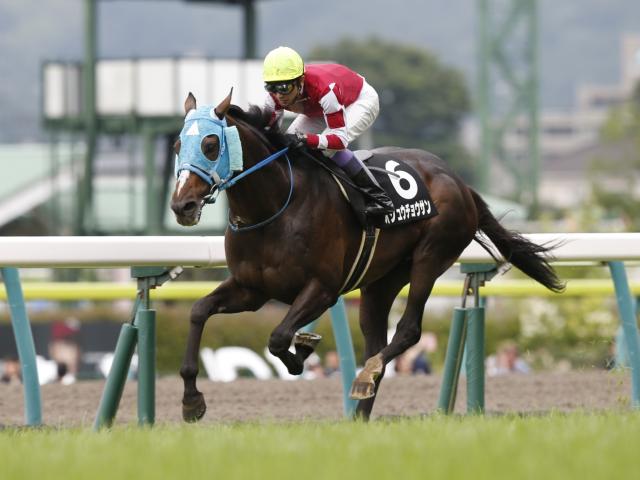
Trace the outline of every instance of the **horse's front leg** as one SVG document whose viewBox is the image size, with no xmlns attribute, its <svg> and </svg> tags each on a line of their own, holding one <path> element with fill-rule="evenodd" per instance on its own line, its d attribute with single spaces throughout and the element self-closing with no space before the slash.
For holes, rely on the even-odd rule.
<svg viewBox="0 0 640 480">
<path fill-rule="evenodd" d="M 283 321 L 274 329 L 270 337 L 268 348 L 271 353 L 281 359 L 291 375 L 298 375 L 302 373 L 304 360 L 314 350 L 311 346 L 297 345 L 295 354 L 289 351 L 293 337 L 297 331 L 317 318 L 337 301 L 337 294 L 328 290 L 319 280 L 311 280 L 295 299 Z"/>
<path fill-rule="evenodd" d="M 234 313 L 246 311 L 254 311 L 260 308 L 267 300 L 264 294 L 255 290 L 243 287 L 230 277 L 211 293 L 197 301 L 193 306 L 191 311 L 189 332 L 186 351 L 180 373 L 184 382 L 184 392 L 182 404 L 183 419 L 188 422 L 198 421 L 205 415 L 206 405 L 203 395 L 196 387 L 196 379 L 198 372 L 198 357 L 203 329 L 208 318 L 217 313 Z"/>
</svg>

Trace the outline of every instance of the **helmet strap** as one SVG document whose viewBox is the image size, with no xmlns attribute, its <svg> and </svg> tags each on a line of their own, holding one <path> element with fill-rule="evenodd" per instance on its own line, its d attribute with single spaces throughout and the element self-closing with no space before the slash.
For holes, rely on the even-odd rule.
<svg viewBox="0 0 640 480">
<path fill-rule="evenodd" d="M 304 76 L 301 76 L 294 80 L 294 83 L 297 89 L 297 94 L 295 99 L 293 103 L 297 103 L 303 100 L 304 86 Z"/>
</svg>

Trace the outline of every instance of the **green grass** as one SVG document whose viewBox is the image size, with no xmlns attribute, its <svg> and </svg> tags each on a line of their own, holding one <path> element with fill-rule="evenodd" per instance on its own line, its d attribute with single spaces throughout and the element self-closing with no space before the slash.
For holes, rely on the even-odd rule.
<svg viewBox="0 0 640 480">
<path fill-rule="evenodd" d="M 577 413 L 522 417 L 430 417 L 421 419 L 381 420 L 368 424 L 344 422 L 331 423 L 247 424 L 220 426 L 158 426 L 152 429 L 121 427 L 97 433 L 86 430 L 0 430 L 0 479 L 164 479 L 270 479 L 278 477 L 289 479 L 365 479 L 390 478 L 399 480 L 419 478 L 452 479 L 612 479 L 637 478 L 640 438 L 640 413 L 592 414 Z"/>
</svg>

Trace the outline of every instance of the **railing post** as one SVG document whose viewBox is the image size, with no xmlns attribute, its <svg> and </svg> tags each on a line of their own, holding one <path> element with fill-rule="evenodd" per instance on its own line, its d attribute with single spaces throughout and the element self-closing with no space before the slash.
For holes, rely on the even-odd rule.
<svg viewBox="0 0 640 480">
<path fill-rule="evenodd" d="M 155 355 L 156 351 L 155 342 L 156 336 L 155 311 L 150 309 L 150 299 L 149 290 L 161 285 L 169 279 L 174 279 L 183 271 L 182 267 L 176 267 L 172 269 L 165 267 L 131 267 L 131 276 L 138 279 L 138 294 L 133 311 L 133 323 L 123 325 L 114 356 L 114 361 L 108 376 L 96 419 L 94 429 L 111 426 L 115 417 L 123 391 L 136 343 L 138 347 L 139 364 L 138 369 L 138 419 L 140 425 L 152 425 L 155 421 L 155 380 L 156 364 Z"/>
<path fill-rule="evenodd" d="M 154 310 L 145 309 L 139 311 L 135 322 L 138 329 L 138 420 L 140 425 L 153 425 L 155 421 L 155 385 L 156 363 L 156 318 Z"/>
<path fill-rule="evenodd" d="M 466 335 L 466 308 L 455 308 L 451 325 L 446 353 L 443 376 L 438 405 L 438 409 L 444 413 L 448 414 L 453 413 L 457 394 L 457 388 L 464 350 Z"/>
<path fill-rule="evenodd" d="M 462 295 L 462 307 L 455 309 L 446 353 L 442 384 L 439 398 L 438 409 L 444 413 L 449 414 L 454 411 L 459 377 L 462 364 L 466 354 L 465 368 L 467 381 L 467 413 L 484 413 L 484 397 L 485 373 L 484 356 L 485 326 L 484 307 L 478 289 L 497 274 L 497 268 L 495 264 L 461 264 L 461 272 L 466 274 Z M 474 307 L 466 307 L 466 299 L 471 294 L 474 299 Z"/>
<path fill-rule="evenodd" d="M 616 297 L 628 356 L 629 363 L 631 368 L 632 386 L 632 403 L 635 408 L 640 408 L 640 342 L 634 305 L 625 270 L 624 263 L 620 261 L 608 262 L 614 284 L 616 293 Z M 624 348 L 624 345 L 618 345 L 618 348 Z"/>
<path fill-rule="evenodd" d="M 13 330 L 19 357 L 25 400 L 25 420 L 27 425 L 32 426 L 40 425 L 42 421 L 40 389 L 35 348 L 25 304 L 18 269 L 5 267 L 1 268 L 11 314 Z"/>
<path fill-rule="evenodd" d="M 358 401 L 350 398 L 350 389 L 356 374 L 356 366 L 354 349 L 343 297 L 340 297 L 334 306 L 330 310 L 332 327 L 338 355 L 343 386 L 343 406 L 345 418 L 353 418 L 357 407 Z M 312 322 L 301 329 L 304 332 L 311 333 L 315 331 L 318 319 Z"/>
<path fill-rule="evenodd" d="M 343 388 L 343 401 L 344 413 L 346 417 L 352 418 L 355 414 L 358 401 L 350 398 L 350 389 L 356 375 L 355 355 L 344 301 L 341 296 L 335 305 L 330 309 L 332 326 L 339 359 Z"/>
<path fill-rule="evenodd" d="M 484 346 L 485 336 L 485 327 L 484 308 L 480 306 L 467 309 L 467 319 L 466 366 L 467 390 L 467 413 L 484 413 L 485 385 L 485 350 Z"/>
<path fill-rule="evenodd" d="M 94 424 L 94 430 L 98 430 L 104 427 L 110 427 L 115 419 L 128 374 L 131 361 L 135 348 L 137 337 L 137 329 L 134 325 L 127 323 L 122 326 L 114 354 L 112 365 L 107 378 Z"/>
</svg>

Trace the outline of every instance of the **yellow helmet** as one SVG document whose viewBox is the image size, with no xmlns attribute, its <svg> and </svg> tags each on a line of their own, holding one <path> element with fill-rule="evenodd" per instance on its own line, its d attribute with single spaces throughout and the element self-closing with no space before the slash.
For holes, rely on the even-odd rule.
<svg viewBox="0 0 640 480">
<path fill-rule="evenodd" d="M 269 52 L 265 58 L 263 68 L 263 78 L 264 82 L 272 82 L 292 80 L 301 76 L 304 72 L 304 64 L 302 59 L 296 51 L 288 47 L 281 46 Z"/>
</svg>

